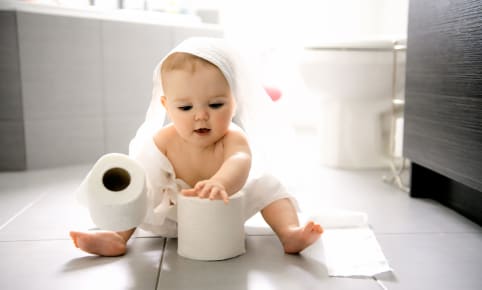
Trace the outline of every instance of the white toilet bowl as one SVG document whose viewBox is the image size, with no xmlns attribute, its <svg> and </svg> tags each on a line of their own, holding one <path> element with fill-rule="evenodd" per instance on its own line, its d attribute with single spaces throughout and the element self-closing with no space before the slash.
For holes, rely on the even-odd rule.
<svg viewBox="0 0 482 290">
<path fill-rule="evenodd" d="M 392 106 L 394 69 L 394 41 L 368 41 L 325 43 L 309 47 L 304 50 L 300 65 L 300 70 L 304 81 L 310 93 L 320 100 L 321 105 L 318 128 L 321 144 L 320 155 L 322 164 L 340 168 L 382 168 L 388 166 L 389 158 L 390 115 Z M 397 77 L 404 79 L 405 53 L 397 51 Z"/>
</svg>

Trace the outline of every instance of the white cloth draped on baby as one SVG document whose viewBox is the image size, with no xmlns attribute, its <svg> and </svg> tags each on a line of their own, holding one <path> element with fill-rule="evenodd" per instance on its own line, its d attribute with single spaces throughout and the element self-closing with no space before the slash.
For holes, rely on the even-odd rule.
<svg viewBox="0 0 482 290">
<path fill-rule="evenodd" d="M 239 56 L 223 39 L 198 37 L 185 40 L 172 50 L 155 68 L 153 75 L 153 84 L 152 97 L 145 120 L 130 143 L 129 148 L 129 155 L 138 161 L 145 168 L 148 181 L 148 197 L 150 205 L 145 222 L 141 227 L 150 231 L 167 236 L 176 236 L 176 224 L 174 219 L 170 218 L 170 210 L 175 204 L 175 193 L 188 185 L 183 181 L 175 178 L 174 170 L 168 159 L 158 150 L 153 141 L 153 135 L 162 128 L 165 122 L 166 114 L 160 100 L 163 93 L 160 69 L 164 60 L 171 54 L 175 52 L 182 52 L 191 54 L 207 60 L 219 68 L 227 80 L 237 104 L 235 116 L 233 121 L 242 127 L 248 137 L 253 159 L 250 177 L 243 190 L 247 195 L 246 217 L 252 215 L 275 200 L 283 198 L 291 198 L 297 207 L 296 202 L 276 177 L 282 177 L 284 182 L 291 176 L 284 174 L 286 168 L 298 168 L 296 156 L 292 151 L 296 147 L 291 128 L 278 110 L 276 103 L 272 102 L 253 72 L 248 69 L 248 63 Z"/>
<path fill-rule="evenodd" d="M 165 155 L 159 151 L 152 139 L 140 147 L 138 154 L 131 157 L 143 166 L 146 175 L 148 207 L 146 216 L 139 228 L 167 237 L 177 237 L 176 201 L 181 189 L 189 188 L 190 186 L 182 180 L 177 178 L 172 165 Z M 259 176 L 251 175 L 243 189 L 244 195 L 244 206 L 243 217 L 245 221 L 262 209 L 274 201 L 284 198 L 290 198 L 297 208 L 296 200 L 291 196 L 278 179 L 269 174 L 257 175 Z"/>
</svg>

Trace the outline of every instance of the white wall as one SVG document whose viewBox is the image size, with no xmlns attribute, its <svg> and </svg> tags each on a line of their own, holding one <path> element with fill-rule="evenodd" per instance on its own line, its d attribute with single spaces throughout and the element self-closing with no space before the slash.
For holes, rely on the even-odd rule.
<svg viewBox="0 0 482 290">
<path fill-rule="evenodd" d="M 248 39 L 256 39 L 263 43 L 281 43 L 291 45 L 294 41 L 298 44 L 329 39 L 348 38 L 367 38 L 380 37 L 386 35 L 406 35 L 408 8 L 408 0 L 299 0 L 280 1 L 272 0 L 246 0 L 244 1 L 228 1 L 220 3 L 221 21 L 228 37 Z"/>
<path fill-rule="evenodd" d="M 293 110 L 295 122 L 312 122 L 306 117 L 318 115 L 318 112 L 307 113 L 306 107 L 317 108 L 316 99 L 307 92 L 302 78 L 299 71 L 299 61 L 303 47 L 328 41 L 345 40 L 382 39 L 405 38 L 407 29 L 408 7 L 408 0 L 289 0 L 285 1 L 269 0 L 245 0 L 243 1 L 219 1 L 219 7 L 221 14 L 221 23 L 224 27 L 225 37 L 229 39 L 242 49 L 243 53 L 251 57 L 252 63 L 266 84 L 281 88 L 285 96 L 283 100 L 288 108 L 295 108 L 297 104 L 304 102 L 304 108 L 299 115 L 295 113 L 299 110 Z"/>
</svg>

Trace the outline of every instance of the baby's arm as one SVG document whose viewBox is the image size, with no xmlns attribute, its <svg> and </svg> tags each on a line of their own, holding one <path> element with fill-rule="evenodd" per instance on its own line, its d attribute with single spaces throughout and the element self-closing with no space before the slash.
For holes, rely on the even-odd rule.
<svg viewBox="0 0 482 290">
<path fill-rule="evenodd" d="M 244 185 L 248 177 L 251 164 L 251 154 L 247 139 L 243 132 L 240 130 L 235 129 L 228 132 L 224 138 L 223 142 L 224 148 L 224 162 L 217 172 L 209 179 L 198 182 L 193 189 L 182 191 L 186 195 L 197 195 L 203 198 L 209 198 L 211 199 L 222 198 L 227 204 L 229 196 L 239 191 Z"/>
</svg>

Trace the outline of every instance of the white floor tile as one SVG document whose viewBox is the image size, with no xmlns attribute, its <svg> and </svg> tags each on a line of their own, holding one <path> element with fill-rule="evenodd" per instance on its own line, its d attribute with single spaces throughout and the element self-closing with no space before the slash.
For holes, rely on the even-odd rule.
<svg viewBox="0 0 482 290">
<path fill-rule="evenodd" d="M 11 217 L 16 217 L 12 220 L 9 220 L 0 231 L 0 241 L 31 240 L 60 239 L 69 239 L 68 230 L 86 230 L 94 227 L 91 221 L 86 208 L 84 208 L 77 202 L 75 192 L 78 186 L 88 171 L 89 167 L 85 166 L 47 170 L 32 172 L 25 174 L 27 178 L 31 176 L 31 180 L 26 182 L 25 189 L 32 197 L 29 201 L 24 203 L 22 207 L 18 207 L 15 212 L 11 213 Z M 23 184 L 18 178 L 12 178 L 10 187 L 13 188 L 13 183 Z M 21 197 L 23 193 L 17 187 L 16 192 Z M 6 191 L 12 194 L 12 188 Z"/>
<path fill-rule="evenodd" d="M 442 234 L 407 234 L 379 235 L 378 239 L 395 271 L 393 275 L 383 275 L 379 277 L 383 284 L 390 290 L 403 289 L 436 289 L 441 290 L 464 289 L 482 289 L 482 279 L 480 273 L 482 265 L 482 235 L 478 233 L 452 233 Z"/>
<path fill-rule="evenodd" d="M 351 279 L 329 278 L 324 265 L 306 256 L 300 255 L 285 255 L 276 236 L 247 236 L 247 253 L 235 258 L 222 261 L 197 261 L 180 257 L 177 253 L 177 241 L 173 239 L 168 239 L 159 279 L 158 289 L 291 289 L 376 289 L 380 289 L 374 280 L 368 279 Z"/>
<path fill-rule="evenodd" d="M 68 230 L 85 230 L 94 227 L 86 210 L 77 203 L 74 192 L 90 169 L 91 165 L 22 172 L 0 173 L 0 257 L 0 289 L 155 289 L 157 284 L 159 289 L 228 289 L 258 289 L 383 289 L 376 281 L 368 279 L 329 278 L 322 263 L 305 255 L 295 256 L 283 254 L 279 241 L 258 215 L 256 220 L 249 220 L 247 227 L 247 253 L 237 258 L 219 262 L 204 262 L 188 260 L 177 255 L 176 240 L 168 239 L 166 251 L 163 256 L 163 240 L 149 233 L 139 230 L 129 244 L 129 252 L 126 256 L 117 258 L 103 258 L 87 255 L 74 247 L 68 236 Z M 309 165 L 304 172 L 298 172 L 298 183 L 292 189 L 304 212 L 316 213 L 324 209 L 339 208 L 366 212 L 387 259 L 395 271 L 393 275 L 379 277 L 387 289 L 482 289 L 478 271 L 482 266 L 480 251 L 482 244 L 482 230 L 479 226 L 434 201 L 410 198 L 408 194 L 380 181 L 384 171 L 344 171 Z"/>
<path fill-rule="evenodd" d="M 75 248 L 71 241 L 60 240 L 12 242 L 0 242 L 0 254 L 2 258 L 0 264 L 0 289 L 10 290 L 25 289 L 53 289 L 63 290 L 68 289 L 101 289 L 105 290 L 136 289 L 155 289 L 157 281 L 158 271 L 164 240 L 162 239 L 150 238 L 148 239 L 133 239 L 129 245 L 129 251 L 125 256 L 112 258 L 92 256 Z"/>
<path fill-rule="evenodd" d="M 439 232 L 481 232 L 481 228 L 466 218 L 430 199 L 418 199 L 410 198 L 408 193 L 403 192 L 391 185 L 384 183 L 381 178 L 386 172 L 382 170 L 364 171 L 347 171 L 319 167 L 308 170 L 311 174 L 300 178 L 300 186 L 295 194 L 299 201 L 301 210 L 313 214 L 328 209 L 337 208 L 367 212 L 368 220 L 376 233 L 416 233 Z"/>
</svg>

